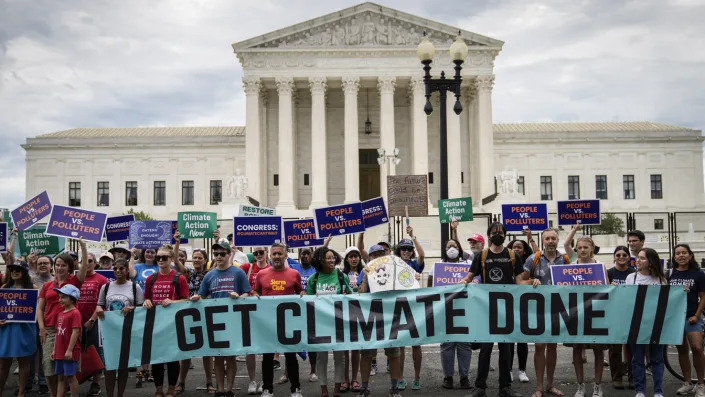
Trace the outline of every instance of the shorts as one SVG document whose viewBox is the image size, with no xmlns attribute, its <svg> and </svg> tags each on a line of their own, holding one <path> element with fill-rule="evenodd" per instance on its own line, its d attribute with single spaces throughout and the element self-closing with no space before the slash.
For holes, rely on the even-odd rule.
<svg viewBox="0 0 705 397">
<path fill-rule="evenodd" d="M 393 358 L 400 357 L 401 353 L 401 348 L 397 347 L 393 347 L 391 348 L 384 348 L 385 355 L 390 358 Z M 363 350 L 360 350 L 362 358 L 363 357 L 372 357 L 376 355 L 377 349 L 362 349 Z"/>
<path fill-rule="evenodd" d="M 55 376 L 55 366 L 54 362 L 51 358 L 54 352 L 56 331 L 54 327 L 45 327 L 47 335 L 45 341 L 42 345 L 42 364 L 44 371 L 44 376 Z"/>
<path fill-rule="evenodd" d="M 702 332 L 703 330 L 703 325 L 702 318 L 699 318 L 697 322 L 691 325 L 688 321 L 688 317 L 686 317 L 684 331 L 685 334 L 698 332 Z"/>
<path fill-rule="evenodd" d="M 62 375 L 66 377 L 70 377 L 76 375 L 78 368 L 78 361 L 62 360 L 55 360 L 55 375 Z"/>
</svg>

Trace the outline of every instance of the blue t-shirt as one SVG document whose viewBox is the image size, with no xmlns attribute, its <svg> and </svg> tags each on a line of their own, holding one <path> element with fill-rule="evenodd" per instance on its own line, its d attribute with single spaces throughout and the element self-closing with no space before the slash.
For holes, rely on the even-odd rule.
<svg viewBox="0 0 705 397">
<path fill-rule="evenodd" d="M 231 291 L 240 294 L 250 293 L 251 289 L 245 272 L 239 268 L 232 265 L 223 271 L 216 268 L 211 269 L 204 277 L 199 288 L 198 295 L 205 298 L 221 298 L 228 297 Z"/>
<path fill-rule="evenodd" d="M 306 268 L 298 262 L 293 263 L 295 264 L 289 263 L 290 267 L 298 272 L 301 276 L 302 286 L 304 290 L 307 290 L 308 281 L 309 277 L 316 273 L 316 269 L 310 265 Z"/>
<path fill-rule="evenodd" d="M 138 263 L 134 265 L 135 272 L 136 270 L 136 275 L 133 281 L 136 282 L 139 287 L 144 291 L 147 278 L 154 273 L 158 272 L 158 265 L 149 265 L 142 263 Z"/>
<path fill-rule="evenodd" d="M 415 258 L 406 263 L 411 267 L 418 273 L 422 273 L 424 269 L 425 265 L 423 262 L 420 265 L 417 260 Z"/>
</svg>

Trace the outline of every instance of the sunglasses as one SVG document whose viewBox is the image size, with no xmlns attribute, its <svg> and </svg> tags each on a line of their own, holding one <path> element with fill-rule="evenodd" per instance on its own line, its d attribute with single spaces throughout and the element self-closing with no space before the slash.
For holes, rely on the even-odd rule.
<svg viewBox="0 0 705 397">
<path fill-rule="evenodd" d="M 15 272 L 20 273 L 22 272 L 22 269 L 17 267 L 12 267 L 10 270 L 11 273 Z"/>
<path fill-rule="evenodd" d="M 615 257 L 621 258 L 622 257 L 629 257 L 629 255 L 625 254 L 615 254 Z"/>
<path fill-rule="evenodd" d="M 403 251 L 413 252 L 414 250 L 413 248 L 409 247 L 401 247 L 400 250 Z"/>
<path fill-rule="evenodd" d="M 158 261 L 167 261 L 171 259 L 172 258 L 168 255 L 158 255 L 154 258 Z"/>
<path fill-rule="evenodd" d="M 213 252 L 213 256 L 216 257 L 224 257 L 228 254 L 227 253 L 223 251 L 218 251 L 220 252 Z"/>
<path fill-rule="evenodd" d="M 263 250 L 257 250 L 259 251 L 255 251 L 252 253 L 256 256 L 263 255 L 267 252 Z"/>
</svg>

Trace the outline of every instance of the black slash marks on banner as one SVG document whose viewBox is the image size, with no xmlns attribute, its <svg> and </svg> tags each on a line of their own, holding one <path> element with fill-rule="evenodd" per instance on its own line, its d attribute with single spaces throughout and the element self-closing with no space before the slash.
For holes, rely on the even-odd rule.
<svg viewBox="0 0 705 397">
<path fill-rule="evenodd" d="M 156 308 L 146 310 L 146 316 L 144 326 L 143 340 L 142 349 L 142 357 L 141 364 L 144 365 L 150 364 L 151 358 L 151 352 L 153 332 L 155 318 L 156 312 Z"/>
<path fill-rule="evenodd" d="M 668 286 L 661 286 L 658 299 L 658 303 L 656 309 L 656 314 L 654 323 L 651 335 L 650 343 L 655 344 L 660 344 L 660 339 L 669 299 L 670 285 Z"/>
<path fill-rule="evenodd" d="M 646 285 L 639 285 L 638 287 L 637 294 L 634 307 L 632 320 L 629 334 L 627 344 L 635 344 L 637 341 L 641 325 L 646 297 L 647 296 L 648 286 Z"/>
<path fill-rule="evenodd" d="M 121 345 L 118 368 L 122 369 L 124 368 L 128 368 L 128 364 L 129 360 L 131 343 L 131 336 L 132 328 L 134 317 L 134 310 L 130 310 L 125 317 L 123 324 L 122 330 L 121 341 Z"/>
</svg>

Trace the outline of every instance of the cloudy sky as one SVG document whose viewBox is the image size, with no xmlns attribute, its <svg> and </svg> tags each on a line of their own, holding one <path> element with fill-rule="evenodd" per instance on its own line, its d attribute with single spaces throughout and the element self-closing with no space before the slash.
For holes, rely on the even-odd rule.
<svg viewBox="0 0 705 397">
<path fill-rule="evenodd" d="M 78 127 L 185 125 L 245 125 L 244 98 L 240 81 L 242 72 L 230 44 L 357 4 L 352 1 L 276 0 L 64 0 L 0 0 L 0 139 L 4 149 L 0 158 L 0 207 L 13 207 L 24 200 L 24 152 L 19 146 L 26 138 L 49 132 Z M 649 120 L 705 129 L 705 31 L 705 0 L 548 0 L 541 2 L 517 0 L 379 1 L 381 4 L 505 41 L 504 49 L 496 61 L 496 80 L 493 97 L 494 121 L 618 121 Z"/>
</svg>

